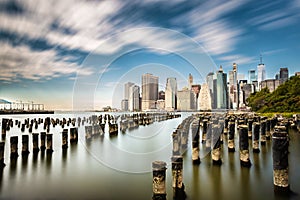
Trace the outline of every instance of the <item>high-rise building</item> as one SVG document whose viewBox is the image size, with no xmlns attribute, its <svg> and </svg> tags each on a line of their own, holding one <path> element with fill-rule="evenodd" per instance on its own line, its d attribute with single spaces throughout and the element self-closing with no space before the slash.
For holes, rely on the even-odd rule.
<svg viewBox="0 0 300 200">
<path fill-rule="evenodd" d="M 177 110 L 184 111 L 190 111 L 195 109 L 194 107 L 195 103 L 194 100 L 194 96 L 193 92 L 189 89 L 185 87 L 177 92 Z"/>
<path fill-rule="evenodd" d="M 158 95 L 158 99 L 161 100 L 165 100 L 165 92 L 163 91 L 159 91 Z"/>
<path fill-rule="evenodd" d="M 124 111 L 128 111 L 129 107 L 128 109 L 128 99 L 123 99 L 121 102 L 121 110 Z"/>
<path fill-rule="evenodd" d="M 125 82 L 124 89 L 124 99 L 127 99 L 128 101 L 129 97 L 129 88 L 135 84 L 131 82 L 127 82 L 126 84 Z"/>
<path fill-rule="evenodd" d="M 188 87 L 190 90 L 193 84 L 193 77 L 190 73 L 189 75 L 188 82 Z"/>
<path fill-rule="evenodd" d="M 176 78 L 172 77 L 171 78 L 167 78 L 165 94 L 165 109 L 169 111 L 172 111 L 177 109 L 177 82 Z"/>
<path fill-rule="evenodd" d="M 256 73 L 255 69 L 252 69 L 248 71 L 248 80 L 250 84 L 252 84 L 254 80 L 255 82 L 256 80 Z"/>
<path fill-rule="evenodd" d="M 226 109 L 228 108 L 227 103 L 228 105 L 227 84 L 227 74 L 223 72 L 222 66 L 219 67 L 221 68 L 217 71 L 216 76 L 216 93 L 217 103 L 216 108 L 219 109 Z M 215 94 L 215 91 L 214 92 Z"/>
<path fill-rule="evenodd" d="M 131 111 L 139 111 L 140 109 L 140 87 L 136 85 L 132 85 L 129 89 L 129 94 L 128 105 L 128 109 Z"/>
<path fill-rule="evenodd" d="M 260 56 L 260 62 L 257 67 L 257 80 L 259 85 L 262 84 L 260 83 L 266 79 L 265 65 L 262 63 L 262 56 Z"/>
<path fill-rule="evenodd" d="M 142 75 L 142 110 L 145 111 L 151 109 L 155 109 L 156 107 L 156 102 L 158 98 L 158 77 L 148 73 Z"/>
<path fill-rule="evenodd" d="M 238 97 L 237 92 L 238 92 L 237 75 L 237 64 L 235 63 L 233 63 L 233 70 L 231 71 L 229 71 L 229 80 L 228 91 L 229 89 L 228 107 L 232 109 L 237 109 L 238 107 Z"/>
<path fill-rule="evenodd" d="M 214 84 L 214 74 L 215 73 L 212 72 L 208 73 L 206 77 L 206 81 L 210 94 L 211 98 L 211 102 L 209 103 L 211 103 L 211 107 L 214 108 L 214 103 L 215 101 L 213 92 L 214 90 L 214 86 L 213 88 Z"/>
<path fill-rule="evenodd" d="M 247 83 L 247 80 L 239 80 L 238 88 L 238 92 L 239 102 L 238 100 L 239 104 L 238 107 L 240 108 L 244 108 L 245 106 L 245 92 L 244 87 Z"/>
<path fill-rule="evenodd" d="M 280 73 L 279 77 L 281 84 L 288 80 L 289 76 L 288 68 L 280 68 Z"/>
<path fill-rule="evenodd" d="M 210 110 L 212 109 L 211 104 L 211 95 L 207 84 L 205 82 L 203 85 L 202 83 L 201 89 L 199 94 L 198 109 L 201 110 Z"/>
<path fill-rule="evenodd" d="M 201 85 L 199 84 L 193 84 L 191 87 L 191 89 L 193 92 L 195 100 L 195 106 L 194 106 L 196 110 L 200 110 L 198 108 L 199 94 L 201 89 Z"/>
</svg>

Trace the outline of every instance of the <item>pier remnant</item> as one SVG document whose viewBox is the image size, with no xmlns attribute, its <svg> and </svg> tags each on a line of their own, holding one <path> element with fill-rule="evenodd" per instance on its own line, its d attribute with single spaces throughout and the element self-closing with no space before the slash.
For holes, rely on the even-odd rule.
<svg viewBox="0 0 300 200">
<path fill-rule="evenodd" d="M 289 188 L 288 171 L 288 145 L 289 147 L 288 137 L 285 126 L 275 126 L 274 128 L 274 132 L 272 136 L 272 140 L 273 162 L 273 174 L 274 192 L 277 193 L 285 193 L 289 192 Z"/>
<path fill-rule="evenodd" d="M 259 145 L 259 138 L 260 128 L 260 124 L 258 122 L 254 122 L 253 125 L 253 143 L 252 148 L 253 146 L 253 151 L 254 153 L 258 153 L 260 152 Z"/>
<path fill-rule="evenodd" d="M 29 151 L 29 135 L 22 135 L 22 156 L 26 157 L 27 155 L 28 157 Z"/>
<path fill-rule="evenodd" d="M 155 200 L 165 200 L 166 198 L 166 185 L 165 187 L 166 181 L 166 163 L 162 161 L 155 161 L 153 162 L 152 163 L 153 181 L 153 195 L 152 199 Z"/>
<path fill-rule="evenodd" d="M 239 138 L 240 156 L 240 160 L 241 166 L 245 167 L 249 167 L 251 166 L 251 162 L 249 156 L 249 150 L 248 133 L 248 126 L 246 125 L 239 125 Z"/>
<path fill-rule="evenodd" d="M 11 135 L 10 140 L 11 153 L 10 155 L 11 159 L 14 159 L 18 157 L 18 136 L 12 136 Z"/>
</svg>

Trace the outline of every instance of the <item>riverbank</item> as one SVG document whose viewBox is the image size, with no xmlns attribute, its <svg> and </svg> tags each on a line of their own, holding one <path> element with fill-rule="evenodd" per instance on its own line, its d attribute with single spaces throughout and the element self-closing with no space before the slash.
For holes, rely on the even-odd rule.
<svg viewBox="0 0 300 200">
<path fill-rule="evenodd" d="M 0 110 L 0 115 L 4 115 L 17 114 L 54 114 L 54 111 L 52 110 Z"/>
</svg>

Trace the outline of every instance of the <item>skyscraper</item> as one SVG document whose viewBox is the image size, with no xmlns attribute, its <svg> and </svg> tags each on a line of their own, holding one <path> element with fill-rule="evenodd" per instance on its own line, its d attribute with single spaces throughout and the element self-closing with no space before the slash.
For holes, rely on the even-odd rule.
<svg viewBox="0 0 300 200">
<path fill-rule="evenodd" d="M 129 88 L 135 84 L 131 82 L 127 82 L 126 84 L 125 82 L 124 89 L 124 99 L 127 100 L 129 99 Z"/>
<path fill-rule="evenodd" d="M 259 85 L 260 85 L 262 80 L 263 82 L 266 78 L 265 66 L 262 62 L 262 56 L 260 56 L 260 64 L 258 64 L 257 69 L 257 80 Z"/>
<path fill-rule="evenodd" d="M 214 108 L 214 102 L 215 100 L 213 94 L 214 96 L 213 92 L 214 90 L 213 86 L 214 86 L 213 82 L 214 84 L 214 74 L 215 73 L 212 72 L 208 73 L 206 77 L 206 81 L 209 91 L 211 97 L 210 101 L 211 99 L 211 107 Z"/>
<path fill-rule="evenodd" d="M 156 101 L 158 98 L 158 77 L 148 73 L 142 75 L 142 110 L 145 111 L 151 109 L 155 109 L 156 107 Z"/>
<path fill-rule="evenodd" d="M 288 80 L 289 76 L 288 68 L 280 68 L 280 73 L 279 77 L 281 84 Z"/>
<path fill-rule="evenodd" d="M 253 69 L 252 69 L 248 71 L 248 80 L 250 84 L 252 84 L 254 80 L 255 82 L 256 80 L 256 71 Z"/>
<path fill-rule="evenodd" d="M 229 84 L 228 88 L 229 90 L 228 107 L 233 109 L 237 109 L 238 107 L 238 98 L 237 91 L 238 93 L 237 78 L 237 64 L 235 63 L 233 63 L 233 70 L 231 71 L 229 71 Z"/>
<path fill-rule="evenodd" d="M 128 107 L 130 111 L 139 111 L 140 109 L 140 87 L 136 85 L 132 85 L 129 89 L 129 96 L 128 103 Z"/>
<path fill-rule="evenodd" d="M 195 101 L 193 92 L 189 89 L 185 87 L 185 88 L 181 89 L 183 90 L 178 91 L 177 102 L 177 110 L 184 111 L 190 111 L 195 109 L 194 106 L 195 104 L 194 99 Z"/>
<path fill-rule="evenodd" d="M 166 88 L 165 93 L 165 109 L 169 111 L 176 110 L 177 108 L 177 82 L 176 78 L 172 77 L 171 78 L 167 78 Z"/>
<path fill-rule="evenodd" d="M 226 109 L 228 108 L 227 103 L 228 103 L 227 94 L 227 74 L 223 72 L 222 66 L 219 67 L 221 68 L 217 71 L 216 76 L 216 93 L 217 103 L 216 108 L 219 109 Z"/>
<path fill-rule="evenodd" d="M 207 84 L 205 82 L 203 85 L 202 83 L 201 89 L 199 94 L 198 109 L 201 110 L 211 110 L 211 95 Z"/>
</svg>

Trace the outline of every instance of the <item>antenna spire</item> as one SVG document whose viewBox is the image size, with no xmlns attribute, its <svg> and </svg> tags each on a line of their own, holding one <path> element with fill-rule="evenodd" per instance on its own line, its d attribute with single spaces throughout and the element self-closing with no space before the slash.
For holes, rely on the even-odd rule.
<svg viewBox="0 0 300 200">
<path fill-rule="evenodd" d="M 262 64 L 262 54 L 260 54 L 260 64 Z"/>
</svg>

